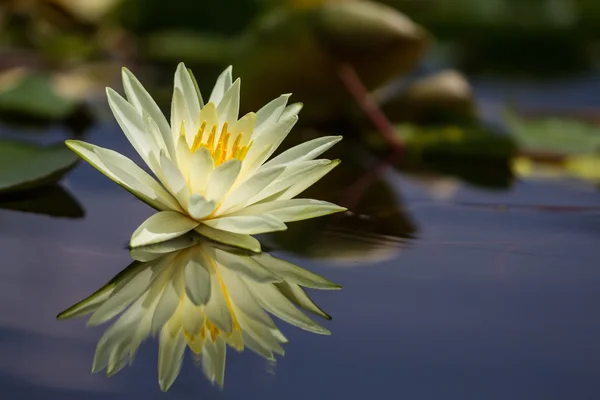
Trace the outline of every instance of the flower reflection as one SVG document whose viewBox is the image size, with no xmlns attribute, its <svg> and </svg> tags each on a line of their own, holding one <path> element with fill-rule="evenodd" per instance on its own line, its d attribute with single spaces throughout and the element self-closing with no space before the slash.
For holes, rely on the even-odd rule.
<svg viewBox="0 0 600 400">
<path fill-rule="evenodd" d="M 327 330 L 311 320 L 300 309 L 313 313 L 327 319 L 331 318 L 309 298 L 302 287 L 330 290 L 341 287 L 300 267 L 265 253 L 251 253 L 205 240 L 197 235 L 188 235 L 163 243 L 130 250 L 135 261 L 103 287 L 87 298 L 58 315 L 60 319 L 91 314 L 87 325 L 98 325 L 120 314 L 117 320 L 106 331 L 98 343 L 92 369 L 94 373 L 105 368 L 108 376 L 117 372 L 127 364 L 132 362 L 141 342 L 151 335 L 159 335 L 158 375 L 161 389 L 166 390 L 171 386 L 180 371 L 186 347 L 190 349 L 208 379 L 222 386 L 224 381 L 226 351 L 227 345 L 238 351 L 248 348 L 269 360 L 274 360 L 274 354 L 285 354 L 281 345 L 287 341 L 268 313 L 302 329 L 319 334 L 330 334 Z"/>
</svg>

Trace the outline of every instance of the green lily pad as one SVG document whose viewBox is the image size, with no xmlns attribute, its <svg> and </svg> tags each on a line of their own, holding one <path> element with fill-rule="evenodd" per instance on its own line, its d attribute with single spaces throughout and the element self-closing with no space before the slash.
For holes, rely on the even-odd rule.
<svg viewBox="0 0 600 400">
<path fill-rule="evenodd" d="M 75 218 L 82 218 L 85 214 L 82 207 L 73 196 L 64 189 L 58 185 L 52 185 L 23 191 L 0 194 L 0 208 L 30 213 L 49 215 L 54 217 Z"/>
<path fill-rule="evenodd" d="M 508 109 L 505 113 L 505 119 L 510 131 L 522 152 L 530 152 L 563 155 L 587 154 L 600 151 L 600 128 L 574 119 L 558 118 L 523 119 Z"/>
<path fill-rule="evenodd" d="M 44 147 L 30 143 L 7 140 L 0 140 L 0 193 L 19 191 L 47 185 L 58 182 L 68 171 L 70 171 L 80 159 L 62 143 Z"/>
<path fill-rule="evenodd" d="M 25 116 L 30 116 L 42 119 L 61 120 L 66 118 L 75 112 L 77 104 L 74 100 L 68 99 L 58 94 L 53 87 L 48 77 L 32 72 L 20 70 L 13 70 L 3 74 L 0 78 L 0 113 L 8 115 L 15 114 Z"/>
</svg>

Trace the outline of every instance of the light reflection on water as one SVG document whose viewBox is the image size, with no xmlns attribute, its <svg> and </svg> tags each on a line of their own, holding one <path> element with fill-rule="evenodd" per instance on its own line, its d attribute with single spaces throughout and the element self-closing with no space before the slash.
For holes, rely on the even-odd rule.
<svg viewBox="0 0 600 400">
<path fill-rule="evenodd" d="M 252 392 L 253 397 L 294 399 L 344 397 L 355 398 L 396 393 L 399 398 L 423 399 L 434 398 L 538 399 L 587 398 L 600 391 L 599 375 L 600 348 L 597 344 L 600 328 L 596 307 L 600 302 L 598 262 L 598 211 L 555 212 L 532 209 L 497 209 L 496 204 L 600 206 L 596 191 L 566 183 L 518 184 L 509 192 L 493 193 L 461 187 L 451 200 L 434 200 L 427 188 L 390 172 L 388 177 L 397 192 L 402 187 L 403 209 L 418 229 L 406 245 L 382 258 L 333 262 L 329 259 L 280 248 L 278 254 L 343 286 L 338 293 L 314 293 L 313 299 L 334 317 L 327 326 L 333 336 L 325 338 L 279 324 L 290 341 L 286 354 L 275 367 L 248 352 L 228 355 L 226 388 L 221 392 L 208 384 L 188 356 L 178 379 L 168 394 L 171 398 L 239 398 Z M 58 219 L 0 210 L 0 244 L 4 257 L 0 274 L 0 384 L 7 397 L 78 399 L 135 397 L 164 398 L 157 388 L 157 341 L 150 340 L 142 346 L 134 364 L 110 379 L 90 373 L 95 346 L 103 329 L 85 329 L 83 321 L 55 321 L 55 315 L 76 299 L 83 298 L 115 274 L 130 261 L 125 245 L 130 233 L 152 211 L 83 163 L 68 179 L 68 188 L 86 208 L 85 220 Z M 111 132 L 94 132 L 93 142 L 116 141 L 120 150 L 128 147 Z M 489 204 L 493 207 L 470 207 L 464 203 Z"/>
</svg>

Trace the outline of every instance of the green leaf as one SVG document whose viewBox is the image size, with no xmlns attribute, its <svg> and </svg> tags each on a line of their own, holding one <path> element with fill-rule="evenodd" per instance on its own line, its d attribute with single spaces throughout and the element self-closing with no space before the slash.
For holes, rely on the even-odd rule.
<svg viewBox="0 0 600 400">
<path fill-rule="evenodd" d="M 520 151 L 525 152 L 546 153 L 558 155 L 564 155 L 587 154 L 600 151 L 600 129 L 596 126 L 572 119 L 560 118 L 550 118 L 524 119 L 507 109 L 504 114 L 511 133 L 518 144 Z"/>
<path fill-rule="evenodd" d="M 46 147 L 24 142 L 5 140 L 0 140 L 0 193 L 19 191 L 47 185 L 57 182 L 78 162 L 79 158 L 62 143 Z"/>
<path fill-rule="evenodd" d="M 84 210 L 74 197 L 64 189 L 58 185 L 52 185 L 23 191 L 0 194 L 0 208 L 24 212 L 39 214 L 43 214 L 55 217 L 74 218 L 82 218 L 85 214 Z"/>
<path fill-rule="evenodd" d="M 52 86 L 50 79 L 42 75 L 20 70 L 13 70 L 1 75 L 0 95 L 0 113 L 24 115 L 45 119 L 59 120 L 67 117 L 75 111 L 77 106 L 76 102 L 59 95 Z"/>
</svg>

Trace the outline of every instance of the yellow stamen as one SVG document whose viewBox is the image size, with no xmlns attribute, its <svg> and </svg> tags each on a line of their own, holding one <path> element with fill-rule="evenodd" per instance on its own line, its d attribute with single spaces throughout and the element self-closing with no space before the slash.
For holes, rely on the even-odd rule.
<svg viewBox="0 0 600 400">
<path fill-rule="evenodd" d="M 191 150 L 193 152 L 197 151 L 202 145 L 202 139 L 206 126 L 206 121 L 203 121 L 195 136 L 194 141 L 192 145 Z"/>
<path fill-rule="evenodd" d="M 208 126 L 206 121 L 203 121 L 195 136 L 192 144 L 190 148 L 191 152 L 195 152 L 202 147 L 206 148 L 210 153 L 216 166 L 232 159 L 237 159 L 242 161 L 252 144 L 252 142 L 245 146 L 240 146 L 245 134 L 241 132 L 236 135 L 235 140 L 230 151 L 230 146 L 231 132 L 228 131 L 228 122 L 224 123 L 218 137 L 217 134 L 217 125 Z M 206 140 L 203 140 L 207 128 L 210 128 L 210 132 Z M 181 129 L 184 129 L 183 124 Z"/>
</svg>

